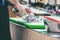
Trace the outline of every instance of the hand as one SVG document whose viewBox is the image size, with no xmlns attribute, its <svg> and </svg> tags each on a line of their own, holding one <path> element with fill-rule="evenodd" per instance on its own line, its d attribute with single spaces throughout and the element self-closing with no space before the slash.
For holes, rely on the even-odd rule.
<svg viewBox="0 0 60 40">
<path fill-rule="evenodd" d="M 25 8 L 23 7 L 19 4 L 20 5 L 16 4 L 18 5 L 13 6 L 20 11 L 25 11 Z"/>
<path fill-rule="evenodd" d="M 24 8 L 25 7 L 23 7 L 19 5 L 15 5 L 14 8 L 18 9 L 20 11 L 16 13 L 18 16 L 22 16 L 26 14 L 26 12 Z"/>
</svg>

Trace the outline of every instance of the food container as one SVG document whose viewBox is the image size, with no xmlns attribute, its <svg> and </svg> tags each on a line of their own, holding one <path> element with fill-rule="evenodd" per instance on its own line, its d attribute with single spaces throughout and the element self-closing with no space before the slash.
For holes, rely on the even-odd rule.
<svg viewBox="0 0 60 40">
<path fill-rule="evenodd" d="M 53 32 L 60 32 L 60 17 L 58 16 L 44 16 L 45 19 L 48 25 L 49 30 Z"/>
</svg>

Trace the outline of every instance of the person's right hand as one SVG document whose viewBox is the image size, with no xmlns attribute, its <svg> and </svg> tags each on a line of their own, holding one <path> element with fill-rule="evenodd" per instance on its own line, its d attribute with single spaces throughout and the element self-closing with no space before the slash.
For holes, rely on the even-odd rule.
<svg viewBox="0 0 60 40">
<path fill-rule="evenodd" d="M 23 7 L 19 4 L 15 5 L 14 7 L 20 11 L 25 11 L 25 8 Z"/>
<path fill-rule="evenodd" d="M 20 5 L 15 5 L 14 8 L 15 8 L 20 12 L 15 13 L 18 15 L 22 16 L 26 14 L 25 8 Z"/>
</svg>

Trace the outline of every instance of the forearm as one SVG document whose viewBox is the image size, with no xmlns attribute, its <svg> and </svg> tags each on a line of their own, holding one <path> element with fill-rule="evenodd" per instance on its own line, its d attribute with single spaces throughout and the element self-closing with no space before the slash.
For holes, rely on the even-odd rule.
<svg viewBox="0 0 60 40">
<path fill-rule="evenodd" d="M 20 3 L 20 1 L 18 0 L 9 0 L 9 2 L 15 5 L 19 5 Z"/>
</svg>

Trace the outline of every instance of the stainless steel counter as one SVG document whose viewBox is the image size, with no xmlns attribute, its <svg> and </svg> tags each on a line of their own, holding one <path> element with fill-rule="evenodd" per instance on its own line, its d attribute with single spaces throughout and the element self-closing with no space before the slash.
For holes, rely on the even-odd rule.
<svg viewBox="0 0 60 40">
<path fill-rule="evenodd" d="M 48 35 L 52 37 L 57 38 L 59 40 L 60 40 L 60 33 L 51 32 L 46 35 Z"/>
<path fill-rule="evenodd" d="M 11 40 L 57 40 L 57 39 L 47 35 L 43 34 L 40 33 L 35 30 L 35 31 L 21 26 L 17 24 L 15 26 L 15 24 L 10 22 L 10 30 L 11 36 Z"/>
</svg>

